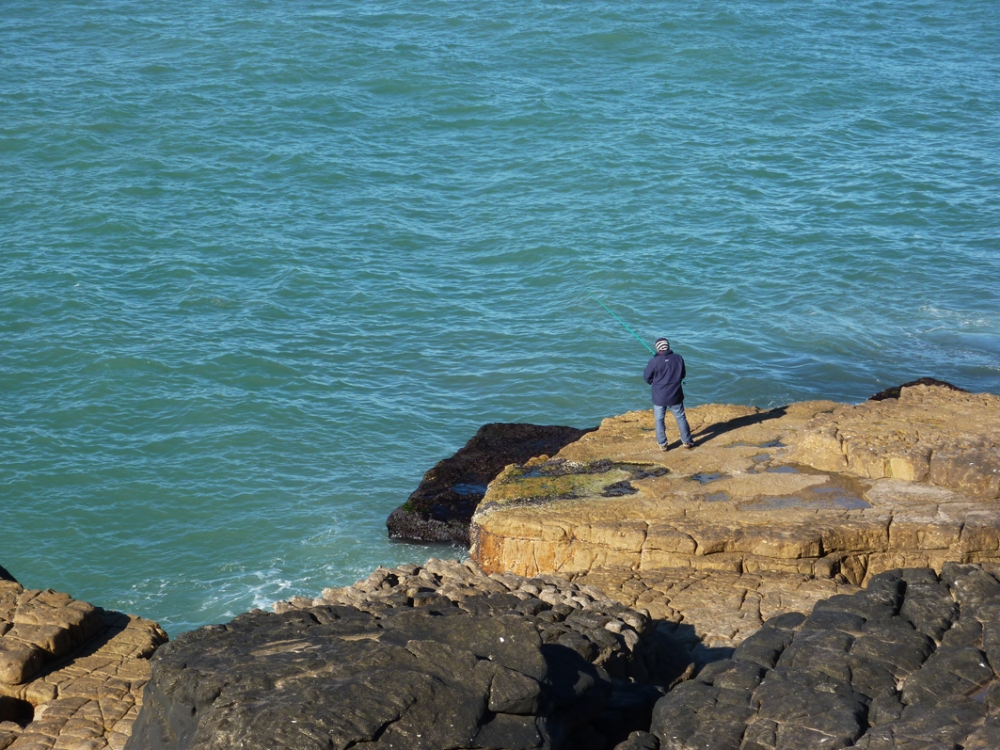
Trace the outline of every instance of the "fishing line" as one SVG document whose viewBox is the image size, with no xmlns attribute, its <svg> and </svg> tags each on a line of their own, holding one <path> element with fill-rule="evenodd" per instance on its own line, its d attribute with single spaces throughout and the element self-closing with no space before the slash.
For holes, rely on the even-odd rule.
<svg viewBox="0 0 1000 750">
<path fill-rule="evenodd" d="M 656 352 L 630 327 L 604 303 L 592 293 L 588 292 L 588 295 L 594 299 L 610 314 L 634 336 L 649 352 L 655 356 Z"/>
</svg>

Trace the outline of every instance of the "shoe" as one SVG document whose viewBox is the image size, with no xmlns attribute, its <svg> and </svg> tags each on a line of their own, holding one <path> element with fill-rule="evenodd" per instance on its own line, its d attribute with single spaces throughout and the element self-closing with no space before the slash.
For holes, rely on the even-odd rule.
<svg viewBox="0 0 1000 750">
<path fill-rule="evenodd" d="M 694 442 L 689 442 L 691 443 L 684 443 L 682 444 L 685 449 L 692 449 L 694 446 Z"/>
<path fill-rule="evenodd" d="M 669 445 L 665 443 L 663 444 L 659 444 L 659 446 L 660 450 L 665 452 L 669 450 Z"/>
</svg>

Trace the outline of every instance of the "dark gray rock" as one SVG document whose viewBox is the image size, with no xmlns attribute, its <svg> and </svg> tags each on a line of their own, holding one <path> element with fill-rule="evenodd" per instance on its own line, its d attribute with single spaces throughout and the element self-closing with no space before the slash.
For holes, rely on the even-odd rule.
<svg viewBox="0 0 1000 750">
<path fill-rule="evenodd" d="M 654 708 L 651 732 L 669 750 L 791 750 L 856 747 L 871 750 L 1000 749 L 1000 678 L 995 667 L 1000 658 L 1000 581 L 978 565 L 947 564 L 940 578 L 930 569 L 888 571 L 872 578 L 866 590 L 850 596 L 836 596 L 817 604 L 809 617 L 785 615 L 771 620 L 734 650 L 732 658 L 707 665 L 695 678 L 669 692 Z"/>
<path fill-rule="evenodd" d="M 994 673 L 981 650 L 971 647 L 945 647 L 940 648 L 928 658 L 923 667 L 912 672 L 903 684 L 902 702 L 909 706 L 921 703 L 937 704 L 943 696 L 962 696 L 972 694 L 977 688 L 993 680 Z"/>
<path fill-rule="evenodd" d="M 474 616 L 456 608 L 388 608 L 377 614 L 343 606 L 327 606 L 276 614 L 250 612 L 223 626 L 210 626 L 184 635 L 157 651 L 142 710 L 127 746 L 132 749 L 161 750 L 244 748 L 331 749 L 354 747 L 377 749 L 502 748 L 512 750 L 565 747 L 573 736 L 601 736 L 594 723 L 612 703 L 612 684 L 605 672 L 559 644 L 543 644 L 536 629 L 519 615 Z"/>
<path fill-rule="evenodd" d="M 459 610 L 482 617 L 512 614 L 523 618 L 537 629 L 544 643 L 558 643 L 576 652 L 588 661 L 602 668 L 613 678 L 667 687 L 683 676 L 691 663 L 689 649 L 675 640 L 676 624 L 660 623 L 655 627 L 649 616 L 616 602 L 589 586 L 586 591 L 571 582 L 551 576 L 528 579 L 510 574 L 486 576 L 474 564 L 430 559 L 425 566 L 404 566 L 394 570 L 379 569 L 352 587 L 325 590 L 322 598 L 279 603 L 276 608 L 281 611 L 331 604 L 349 605 L 369 612 L 382 612 L 390 608 L 428 608 L 440 611 Z"/>
<path fill-rule="evenodd" d="M 927 635 L 938 642 L 952 626 L 958 615 L 958 607 L 945 584 L 939 582 L 930 569 L 920 569 L 931 575 L 919 575 L 907 570 L 908 576 L 904 575 L 907 585 L 907 595 L 899 614 L 912 622 L 916 630 Z"/>
<path fill-rule="evenodd" d="M 777 746 L 810 747 L 820 744 L 830 747 L 848 747 L 862 734 L 866 727 L 867 697 L 855 691 L 850 682 L 813 669 L 794 668 L 788 669 L 780 666 L 768 673 L 752 697 L 752 704 L 757 710 L 758 719 L 778 723 Z M 821 736 L 826 738 L 822 743 L 818 742 Z"/>
<path fill-rule="evenodd" d="M 509 464 L 522 464 L 535 456 L 553 455 L 591 430 L 560 426 L 543 426 L 528 424 L 491 423 L 482 426 L 468 443 L 452 456 L 439 462 L 425 474 L 420 484 L 403 505 L 394 510 L 386 520 L 390 538 L 429 542 L 453 541 L 469 546 L 469 523 L 476 508 L 485 493 L 487 485 Z"/>
<path fill-rule="evenodd" d="M 626 740 L 615 746 L 614 750 L 659 750 L 660 746 L 659 741 L 654 735 L 641 731 L 635 731 L 630 734 Z"/>
</svg>

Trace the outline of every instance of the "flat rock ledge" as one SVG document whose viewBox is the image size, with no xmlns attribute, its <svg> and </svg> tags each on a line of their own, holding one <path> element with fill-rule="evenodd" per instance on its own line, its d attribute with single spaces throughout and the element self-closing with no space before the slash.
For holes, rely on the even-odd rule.
<svg viewBox="0 0 1000 750">
<path fill-rule="evenodd" d="M 945 562 L 1000 562 L 1000 396 L 972 394 L 937 386 L 902 387 L 899 397 L 853 405 L 816 401 L 762 411 L 753 407 L 706 405 L 688 411 L 697 447 L 660 452 L 654 438 L 651 412 L 634 412 L 609 419 L 553 457 L 541 457 L 508 467 L 491 483 L 472 520 L 470 553 L 486 572 L 509 572 L 531 577 L 543 572 L 572 577 L 613 569 L 647 574 L 674 569 L 748 574 L 785 573 L 860 585 L 880 572 L 901 567 L 930 567 L 939 571 Z"/>
<path fill-rule="evenodd" d="M 394 510 L 386 520 L 389 538 L 428 542 L 455 542 L 469 546 L 469 525 L 474 511 L 483 497 L 489 483 L 509 464 L 522 463 L 535 456 L 555 454 L 566 445 L 582 437 L 588 430 L 559 426 L 542 426 L 530 424 L 492 423 L 482 426 L 468 443 L 451 457 L 444 459 L 427 471 L 419 485 L 404 504 Z"/>
<path fill-rule="evenodd" d="M 102 609 L 51 590 L 25 590 L 7 574 L 8 580 L 0 580 L 0 750 L 122 750 L 142 702 L 142 690 L 150 675 L 148 658 L 168 637 L 153 621 Z"/>
<path fill-rule="evenodd" d="M 624 747 L 669 750 L 792 750 L 857 747 L 867 750 L 996 750 L 1000 745 L 1000 581 L 980 566 L 947 563 L 939 576 L 929 568 L 887 571 L 871 578 L 867 590 L 818 602 L 810 615 L 786 614 L 772 619 L 737 648 L 731 658 L 710 664 L 692 680 L 679 685 L 656 704 L 650 733 L 638 734 Z"/>
</svg>

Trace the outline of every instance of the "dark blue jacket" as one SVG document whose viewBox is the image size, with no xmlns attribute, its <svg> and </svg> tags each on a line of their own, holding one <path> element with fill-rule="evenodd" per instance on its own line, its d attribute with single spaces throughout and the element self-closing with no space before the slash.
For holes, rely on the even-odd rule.
<svg viewBox="0 0 1000 750">
<path fill-rule="evenodd" d="M 687 376 L 683 357 L 668 350 L 657 354 L 651 359 L 644 370 L 644 378 L 652 387 L 652 400 L 654 405 L 663 406 L 671 406 L 683 403 L 684 397 L 681 382 Z"/>
</svg>

